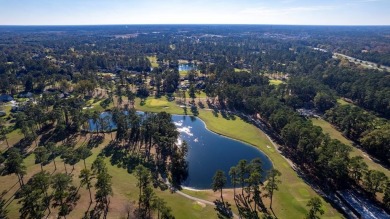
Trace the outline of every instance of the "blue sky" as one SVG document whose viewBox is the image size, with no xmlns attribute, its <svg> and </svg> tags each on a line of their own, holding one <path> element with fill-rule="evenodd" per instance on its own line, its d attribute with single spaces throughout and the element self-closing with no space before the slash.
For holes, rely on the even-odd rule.
<svg viewBox="0 0 390 219">
<path fill-rule="evenodd" d="M 390 0 L 0 0 L 0 25 L 74 25 L 97 24 L 293 24 L 316 25 L 390 25 Z"/>
</svg>

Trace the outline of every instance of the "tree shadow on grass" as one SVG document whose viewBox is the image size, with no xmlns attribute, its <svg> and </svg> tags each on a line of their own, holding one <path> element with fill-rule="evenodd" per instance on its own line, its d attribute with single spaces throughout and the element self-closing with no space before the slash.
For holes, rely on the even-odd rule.
<svg viewBox="0 0 390 219">
<path fill-rule="evenodd" d="M 194 116 L 198 116 L 199 114 L 199 112 L 196 106 L 194 104 L 191 108 L 191 111 Z"/>
<path fill-rule="evenodd" d="M 96 136 L 92 136 L 89 140 L 87 144 L 87 147 L 91 149 L 94 148 L 98 147 L 102 142 L 103 142 L 104 138 L 103 136 L 98 135 Z"/>
<path fill-rule="evenodd" d="M 234 114 L 228 111 L 222 110 L 221 113 L 222 117 L 227 120 L 236 120 L 236 118 Z"/>
<path fill-rule="evenodd" d="M 205 105 L 200 101 L 199 100 L 198 105 L 201 109 L 204 109 L 205 107 Z"/>
<path fill-rule="evenodd" d="M 215 207 L 214 209 L 218 212 L 217 213 L 218 218 L 228 219 L 233 218 L 233 213 L 231 209 L 231 205 L 227 202 L 222 202 L 222 201 L 217 199 L 217 200 L 214 201 Z"/>
<path fill-rule="evenodd" d="M 34 141 L 35 140 L 31 137 L 25 137 L 15 144 L 14 145 L 13 147 L 17 148 L 23 153 L 27 152 L 27 148 L 29 148 L 32 144 Z"/>
<path fill-rule="evenodd" d="M 215 109 L 214 108 L 212 112 L 214 116 L 215 117 L 219 117 L 219 110 Z"/>
</svg>

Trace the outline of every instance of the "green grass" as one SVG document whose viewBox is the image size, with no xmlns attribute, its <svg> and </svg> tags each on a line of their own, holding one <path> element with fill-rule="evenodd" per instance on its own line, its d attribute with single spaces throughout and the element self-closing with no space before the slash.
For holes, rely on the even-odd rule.
<svg viewBox="0 0 390 219">
<path fill-rule="evenodd" d="M 207 98 L 207 96 L 205 92 L 201 91 L 201 93 L 200 94 L 196 93 L 195 92 L 196 98 Z M 190 99 L 189 96 L 189 91 L 186 91 L 186 97 Z"/>
<path fill-rule="evenodd" d="M 367 165 L 368 165 L 369 169 L 373 169 L 382 171 L 383 172 L 389 177 L 390 177 L 390 171 L 379 164 L 370 159 L 365 153 L 353 146 L 353 145 L 352 141 L 346 138 L 336 129 L 328 122 L 322 119 L 318 119 L 314 118 L 310 120 L 314 123 L 313 124 L 322 128 L 324 133 L 325 133 L 329 134 L 331 138 L 336 139 L 347 145 L 352 146 L 352 151 L 349 156 L 362 156 Z"/>
<path fill-rule="evenodd" d="M 159 103 L 163 102 L 167 104 L 156 106 L 157 105 L 152 105 L 152 100 L 156 100 L 157 99 L 153 97 L 149 97 L 145 100 L 144 104 L 141 104 L 141 100 L 138 98 L 136 99 L 135 104 L 136 109 L 139 110 L 147 112 L 155 112 L 155 113 L 163 111 L 167 112 L 171 114 L 185 114 L 185 110 L 182 108 L 176 105 L 175 101 L 168 101 L 166 97 L 161 97 L 158 101 Z M 187 113 L 188 115 L 192 115 L 192 114 L 188 108 L 187 109 Z"/>
<path fill-rule="evenodd" d="M 186 77 L 187 76 L 189 71 L 185 70 L 181 70 L 183 71 L 179 71 L 180 78 L 181 77 Z M 202 73 L 198 70 L 197 69 L 197 74 L 199 75 Z"/>
<path fill-rule="evenodd" d="M 106 109 L 103 108 L 100 104 L 100 103 L 105 100 L 104 99 L 100 100 L 95 99 L 91 99 L 86 102 L 86 106 L 90 106 L 92 108 L 89 110 L 95 111 L 102 112 L 106 110 Z M 113 108 L 114 104 L 112 103 L 110 103 L 107 108 L 108 109 L 109 109 Z"/>
<path fill-rule="evenodd" d="M 341 105 L 350 105 L 352 104 L 348 102 L 341 98 L 339 98 L 338 100 L 337 98 L 337 103 L 339 103 Z"/>
<path fill-rule="evenodd" d="M 147 105 L 151 107 L 168 107 L 168 103 L 169 105 L 168 101 L 166 101 L 158 99 L 148 99 L 146 102 Z"/>
<path fill-rule="evenodd" d="M 20 141 L 23 137 L 22 132 L 21 134 L 20 129 L 17 129 L 7 134 L 7 138 L 10 146 L 14 145 L 15 144 Z M 7 146 L 6 142 L 4 140 L 0 145 L 0 150 L 2 151 L 6 150 Z"/>
<path fill-rule="evenodd" d="M 266 145 L 273 146 L 260 130 L 237 117 L 229 120 L 224 118 L 219 113 L 216 117 L 211 111 L 201 110 L 199 117 L 206 123 L 208 129 L 218 133 L 224 135 L 246 142 L 262 150 L 272 161 L 275 167 L 283 173 L 281 177 L 282 183 L 279 188 L 279 191 L 275 193 L 273 208 L 276 215 L 280 218 L 303 218 L 306 211 L 306 203 L 312 197 L 316 195 L 314 191 L 306 184 L 302 180 L 292 169 L 280 154 L 274 150 L 269 150 Z M 106 159 L 109 172 L 112 177 L 114 195 L 111 200 L 110 210 L 108 216 L 110 218 L 118 218 L 122 216 L 124 207 L 127 202 L 136 202 L 138 195 L 138 190 L 136 186 L 136 179 L 124 169 L 110 165 L 108 159 Z M 156 190 L 156 194 L 160 197 L 164 199 L 171 208 L 176 218 L 216 218 L 216 214 L 212 206 L 203 206 L 195 202 L 177 194 L 173 194 L 168 191 L 162 191 Z M 173 114 L 184 114 L 183 109 L 179 107 L 173 102 L 168 102 L 165 97 L 160 99 L 148 98 L 143 106 L 140 105 L 140 99 L 136 100 L 136 108 L 139 110 L 155 112 L 166 111 Z M 69 216 L 69 218 L 79 218 L 84 212 L 87 207 L 86 204 L 89 200 L 88 191 L 84 188 L 80 189 L 81 198 L 77 207 Z M 39 171 L 39 165 L 34 164 L 34 158 L 32 154 L 24 160 L 27 167 L 27 174 L 25 181 L 33 174 Z M 17 179 L 14 175 L 0 177 L 0 184 L 5 190 L 15 183 Z M 210 190 L 190 193 L 192 195 L 211 201 L 215 200 L 215 194 Z M 323 218 L 339 218 L 342 216 L 326 202 L 324 208 L 327 210 Z M 93 149 L 93 155 L 87 159 L 87 165 L 89 168 L 103 146 L 107 145 L 108 139 L 98 148 Z M 13 201 L 8 208 L 10 211 L 10 218 L 17 218 L 19 214 L 17 201 Z M 76 166 L 74 173 L 74 182 L 76 186 L 79 185 L 78 175 L 83 166 L 83 162 L 79 162 Z M 16 139 L 21 137 L 16 130 L 8 136 Z M 59 158 L 57 162 L 58 171 L 63 171 L 63 165 Z M 53 171 L 53 164 L 48 164 L 44 169 Z M 11 192 L 16 192 L 17 185 Z M 71 169 L 68 165 L 68 170 Z M 233 208 L 235 209 L 233 201 Z"/>
<path fill-rule="evenodd" d="M 268 150 L 267 145 L 273 147 L 270 141 L 266 138 L 265 134 L 254 126 L 244 121 L 237 117 L 234 119 L 224 119 L 220 113 L 216 116 L 210 111 L 204 110 L 200 110 L 199 118 L 203 120 L 206 124 L 208 129 L 215 132 L 250 144 L 262 150 L 270 159 L 273 163 L 275 168 L 279 170 L 282 174 L 281 179 L 282 183 L 279 188 L 279 191 L 275 193 L 273 206 L 276 216 L 280 218 L 303 218 L 306 212 L 306 204 L 310 198 L 317 195 L 313 189 L 305 183 L 289 165 L 285 159 L 280 154 L 274 150 Z M 329 203 L 323 201 L 326 209 L 328 209 L 323 218 L 342 218 L 341 214 L 336 211 Z M 216 200 L 211 191 L 202 191 L 194 193 L 186 190 L 185 192 L 198 197 L 201 198 L 205 198 L 210 201 Z M 140 110 L 154 112 L 159 111 L 155 108 L 150 108 L 137 105 L 136 108 Z M 177 110 L 175 114 L 180 113 Z M 164 110 L 160 108 L 159 110 Z"/>
<path fill-rule="evenodd" d="M 237 72 L 251 72 L 247 69 L 244 69 L 234 68 L 234 71 Z"/>
<path fill-rule="evenodd" d="M 155 68 L 159 67 L 159 64 L 157 62 L 157 57 L 155 56 L 147 56 L 147 58 L 148 58 L 150 62 L 152 67 Z"/>
<path fill-rule="evenodd" d="M 157 196 L 162 198 L 166 201 L 168 206 L 172 208 L 173 213 L 177 219 L 196 218 L 216 218 L 216 214 L 212 206 L 200 207 L 194 208 L 194 201 L 188 199 L 184 197 L 174 193 L 170 193 L 170 190 L 163 191 L 159 190 L 155 190 Z M 124 195 L 129 199 L 135 201 L 138 199 L 138 192 L 137 181 L 134 175 L 129 174 L 126 170 L 122 168 L 118 168 L 108 164 L 108 172 L 112 175 L 112 179 L 113 185 L 115 189 L 114 192 Z"/>
<path fill-rule="evenodd" d="M 110 164 L 109 158 L 105 159 L 109 173 L 112 177 L 112 187 L 114 195 L 110 198 L 111 202 L 108 218 L 122 218 L 125 214 L 125 208 L 128 203 L 136 203 L 138 199 L 138 192 L 137 181 L 134 175 L 128 173 L 126 169 L 116 167 Z M 216 214 L 212 206 L 202 206 L 191 200 L 174 193 L 172 194 L 169 190 L 163 191 L 156 189 L 156 195 L 162 198 L 166 201 L 168 206 L 172 208 L 172 211 L 176 218 L 180 219 L 195 218 L 216 218 Z M 88 207 L 89 199 L 89 192 L 84 188 L 80 188 L 79 193 L 81 196 L 76 208 L 71 212 L 68 218 L 81 218 Z M 10 189 L 4 198 L 8 199 L 16 192 L 19 187 L 16 175 L 13 174 L 0 177 L 0 184 L 3 189 Z M 24 178 L 25 182 L 34 174 L 40 172 L 40 165 L 36 164 L 34 155 L 33 154 L 24 159 L 24 163 L 27 168 L 27 174 Z M 110 139 L 107 134 L 107 138 L 101 146 L 92 150 L 93 155 L 86 159 L 86 167 L 90 168 L 92 163 L 105 145 L 107 145 Z M 9 212 L 8 216 L 11 218 L 18 218 L 20 205 L 16 202 L 19 200 L 13 200 L 7 208 Z M 80 172 L 84 167 L 84 163 L 81 161 L 75 165 L 75 170 L 72 172 L 74 185 L 79 186 L 80 182 L 78 178 Z M 57 169 L 56 173 L 61 172 L 65 172 L 63 163 L 59 157 L 56 159 Z M 44 166 L 44 170 L 49 171 L 51 174 L 54 170 L 53 162 Z M 51 217 L 55 216 L 56 210 L 53 210 Z M 67 168 L 69 172 L 71 168 L 68 164 Z M 78 145 L 82 144 L 81 140 Z"/>
<path fill-rule="evenodd" d="M 310 198 L 310 194 L 308 190 L 303 188 L 301 188 L 298 190 L 301 195 L 301 196 L 305 197 Z"/>
<path fill-rule="evenodd" d="M 3 109 L 6 114 L 6 116 L 9 116 L 11 112 L 12 106 L 11 105 L 7 105 L 3 107 Z"/>
<path fill-rule="evenodd" d="M 17 102 L 25 102 L 30 99 L 28 98 L 15 98 L 14 100 Z"/>
<path fill-rule="evenodd" d="M 348 139 L 346 138 L 336 129 L 329 123 L 326 120 L 314 118 L 310 120 L 314 123 L 313 124 L 322 128 L 324 133 L 325 133 L 329 134 L 331 138 L 336 139 L 340 141 L 345 144 L 352 146 L 352 142 Z"/>
<path fill-rule="evenodd" d="M 284 82 L 280 80 L 276 80 L 272 79 L 273 80 L 269 80 L 270 85 L 274 85 L 277 86 L 281 84 L 284 84 Z"/>
<path fill-rule="evenodd" d="M 188 73 L 188 71 L 179 71 L 180 77 L 186 77 Z"/>
</svg>

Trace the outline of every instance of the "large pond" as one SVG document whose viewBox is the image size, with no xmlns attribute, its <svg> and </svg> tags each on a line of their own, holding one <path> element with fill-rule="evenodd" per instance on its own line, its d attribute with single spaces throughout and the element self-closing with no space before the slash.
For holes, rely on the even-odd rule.
<svg viewBox="0 0 390 219">
<path fill-rule="evenodd" d="M 186 71 L 195 70 L 197 69 L 196 65 L 192 64 L 193 63 L 189 63 L 187 64 L 179 64 L 179 71 Z"/>
<path fill-rule="evenodd" d="M 238 163 L 240 159 L 245 159 L 249 161 L 255 158 L 259 158 L 262 160 L 264 172 L 267 172 L 272 166 L 272 164 L 268 157 L 259 150 L 249 145 L 214 133 L 207 129 L 203 121 L 196 117 L 177 115 L 173 115 L 172 118 L 180 133 L 180 137 L 179 142 L 183 140 L 187 142 L 189 147 L 187 159 L 189 163 L 189 177 L 184 183 L 184 187 L 190 187 L 196 189 L 207 189 L 211 188 L 212 179 L 214 174 L 217 170 L 224 170 L 228 178 L 228 183 L 227 187 L 231 187 L 228 175 L 230 168 Z M 96 126 L 90 119 L 90 129 L 95 130 Z M 112 116 L 106 112 L 101 115 L 103 117 Z M 112 128 L 115 128 L 115 124 L 112 124 Z"/>
</svg>

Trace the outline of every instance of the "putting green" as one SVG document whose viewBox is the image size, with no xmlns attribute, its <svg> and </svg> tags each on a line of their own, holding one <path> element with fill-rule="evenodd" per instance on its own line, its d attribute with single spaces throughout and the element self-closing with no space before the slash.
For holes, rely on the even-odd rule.
<svg viewBox="0 0 390 219">
<path fill-rule="evenodd" d="M 279 85 L 285 83 L 283 81 L 279 80 L 271 80 L 268 82 L 272 85 L 278 86 Z"/>
<path fill-rule="evenodd" d="M 164 107 L 168 106 L 168 102 L 163 100 L 155 99 L 148 99 L 146 102 L 147 105 L 153 107 Z"/>
</svg>

